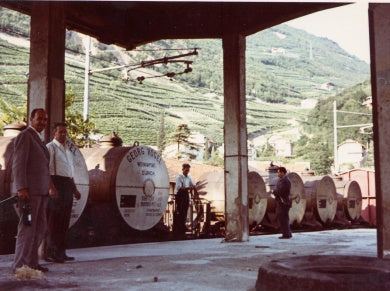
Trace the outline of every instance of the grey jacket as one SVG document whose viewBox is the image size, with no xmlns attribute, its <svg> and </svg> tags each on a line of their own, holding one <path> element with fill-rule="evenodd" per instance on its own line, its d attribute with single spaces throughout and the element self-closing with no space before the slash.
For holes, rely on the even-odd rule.
<svg viewBox="0 0 390 291">
<path fill-rule="evenodd" d="M 50 155 L 46 147 L 37 134 L 32 128 L 29 127 L 23 131 L 14 139 L 14 149 L 12 171 L 16 190 L 19 190 L 27 188 L 29 192 L 29 195 L 48 195 L 50 185 L 49 164 Z"/>
</svg>

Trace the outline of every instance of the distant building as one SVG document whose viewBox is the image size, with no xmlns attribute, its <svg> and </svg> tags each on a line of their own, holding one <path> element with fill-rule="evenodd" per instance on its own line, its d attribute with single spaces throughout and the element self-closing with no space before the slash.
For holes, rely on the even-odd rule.
<svg viewBox="0 0 390 291">
<path fill-rule="evenodd" d="M 190 136 L 187 141 L 194 145 L 198 149 L 191 149 L 182 144 L 180 146 L 180 151 L 183 160 L 188 160 L 189 155 L 190 156 L 195 156 L 195 160 L 199 161 L 203 159 L 204 155 L 204 143 L 205 139 L 204 135 L 201 134 L 197 132 L 191 133 Z M 163 152 L 163 157 L 170 158 L 177 158 L 178 152 L 178 146 L 176 143 L 174 144 L 167 145 Z"/>
<path fill-rule="evenodd" d="M 327 82 L 320 85 L 320 87 L 321 90 L 331 91 L 334 90 L 335 86 L 336 85 L 330 82 Z"/>
<path fill-rule="evenodd" d="M 257 151 L 253 143 L 248 141 L 247 149 L 248 151 L 248 159 L 249 161 L 253 161 L 256 160 L 257 155 Z"/>
<path fill-rule="evenodd" d="M 281 166 L 285 167 L 289 172 L 303 172 L 309 169 L 310 169 L 310 162 L 305 162 L 285 163 L 278 161 L 249 161 L 248 160 L 249 171 L 257 171 L 266 173 L 271 163 L 272 162 L 274 165 Z"/>
<path fill-rule="evenodd" d="M 372 107 L 372 96 L 368 96 L 364 102 L 361 104 L 371 109 Z"/>
<path fill-rule="evenodd" d="M 287 157 L 292 155 L 292 144 L 290 139 L 282 137 L 278 135 L 274 135 L 269 138 L 268 143 L 274 147 L 276 151 L 276 155 L 279 156 L 283 157 Z"/>
<path fill-rule="evenodd" d="M 316 105 L 318 102 L 318 100 L 314 99 L 306 99 L 301 101 L 301 108 L 308 109 L 313 109 Z"/>
<path fill-rule="evenodd" d="M 202 161 L 204 157 L 205 151 L 206 146 L 210 157 L 211 152 L 216 149 L 216 142 L 209 138 L 197 132 L 193 132 L 187 140 L 196 148 L 189 148 L 182 144 L 180 146 L 180 152 L 183 160 L 188 160 L 190 156 L 195 156 L 194 161 Z M 175 142 L 175 144 L 171 144 L 166 147 L 163 152 L 163 158 L 177 158 L 178 154 L 178 146 Z"/>
<path fill-rule="evenodd" d="M 277 48 L 273 47 L 271 49 L 271 53 L 276 54 L 276 53 L 279 54 L 285 54 L 286 52 L 286 50 L 284 48 L 280 47 Z"/>
<path fill-rule="evenodd" d="M 352 168 L 350 167 L 356 168 L 363 167 L 365 162 L 367 158 L 367 152 L 364 146 L 360 143 L 353 140 L 349 139 L 341 143 L 338 147 L 338 160 L 340 167 L 340 171 L 346 171 Z"/>
</svg>

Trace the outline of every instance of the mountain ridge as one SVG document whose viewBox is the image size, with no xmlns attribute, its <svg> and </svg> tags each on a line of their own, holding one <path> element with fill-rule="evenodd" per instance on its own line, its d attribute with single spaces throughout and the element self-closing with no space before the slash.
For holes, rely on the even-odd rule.
<svg viewBox="0 0 390 291">
<path fill-rule="evenodd" d="M 104 135 L 117 130 L 125 143 L 130 144 L 137 140 L 144 144 L 155 145 L 159 134 L 161 115 L 165 116 L 165 133 L 167 137 L 179 123 L 188 123 L 192 131 L 197 131 L 221 143 L 223 139 L 223 122 L 222 41 L 214 40 L 162 40 L 127 52 L 123 49 L 94 42 L 91 64 L 92 69 L 121 65 L 136 64 L 142 61 L 160 58 L 166 55 L 172 55 L 198 48 L 199 55 L 187 59 L 192 61 L 192 73 L 173 76 L 172 81 L 166 77 L 145 79 L 141 85 L 136 78 L 142 76 L 149 77 L 170 72 L 182 72 L 183 66 L 179 64 L 164 64 L 148 69 L 133 70 L 128 73 L 130 80 L 124 81 L 124 73 L 119 70 L 95 73 L 90 76 L 90 119 Z M 305 120 L 309 110 L 300 107 L 300 102 L 308 98 L 323 99 L 333 95 L 339 91 L 369 78 L 369 65 L 346 52 L 333 41 L 311 35 L 301 30 L 282 24 L 247 37 L 246 62 L 247 131 L 250 138 L 280 128 L 287 127 L 290 119 Z M 19 72 L 28 72 L 28 50 L 15 51 L 13 47 L 0 42 L 0 61 L 5 74 L 0 75 L 0 97 L 16 106 L 26 101 L 27 87 L 27 79 Z M 67 51 L 65 76 L 67 93 L 75 94 L 75 103 L 71 106 L 75 111 L 82 112 L 84 84 L 83 47 L 82 38 L 67 30 Z M 5 9 L 0 9 L 0 15 L 3 19 L 0 28 L 21 33 L 16 20 L 11 24 L 3 17 Z M 322 83 L 332 83 L 334 87 L 333 91 L 319 88 Z M 26 23 L 24 16 L 18 16 L 24 20 L 20 23 Z"/>
</svg>

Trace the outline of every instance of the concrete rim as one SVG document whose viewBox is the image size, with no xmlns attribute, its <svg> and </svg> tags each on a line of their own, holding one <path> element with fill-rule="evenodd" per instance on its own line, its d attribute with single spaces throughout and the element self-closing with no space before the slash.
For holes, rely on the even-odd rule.
<svg viewBox="0 0 390 291">
<path fill-rule="evenodd" d="M 390 260 L 381 260 L 377 258 L 358 256 L 324 256 L 307 256 L 273 260 L 260 267 L 256 284 L 256 290 L 321 290 L 390 290 Z"/>
</svg>

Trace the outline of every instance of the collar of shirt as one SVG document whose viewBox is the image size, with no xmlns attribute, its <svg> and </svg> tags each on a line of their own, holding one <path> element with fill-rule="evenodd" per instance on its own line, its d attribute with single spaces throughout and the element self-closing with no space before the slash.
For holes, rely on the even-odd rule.
<svg viewBox="0 0 390 291">
<path fill-rule="evenodd" d="M 30 125 L 29 126 L 30 128 L 34 130 L 34 132 L 36 132 L 38 136 L 41 140 L 43 143 L 44 141 L 44 130 L 40 133 L 33 127 Z"/>
<path fill-rule="evenodd" d="M 53 142 L 56 146 L 61 147 L 65 152 L 67 148 L 66 146 L 66 142 L 64 145 L 59 142 L 59 141 L 54 138 L 53 141 Z"/>
</svg>

